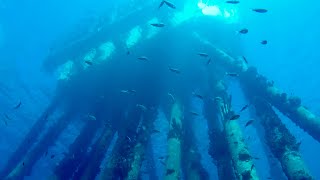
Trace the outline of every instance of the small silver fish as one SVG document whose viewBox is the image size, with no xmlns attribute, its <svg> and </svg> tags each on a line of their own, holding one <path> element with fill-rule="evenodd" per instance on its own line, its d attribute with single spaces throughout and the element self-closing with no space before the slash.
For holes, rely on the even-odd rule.
<svg viewBox="0 0 320 180">
<path fill-rule="evenodd" d="M 255 8 L 253 9 L 252 10 L 252 11 L 260 13 L 265 13 L 269 11 L 266 9 L 259 8 Z"/>
<path fill-rule="evenodd" d="M 240 115 L 235 115 L 231 116 L 230 120 L 236 120 L 240 118 Z"/>
<path fill-rule="evenodd" d="M 83 62 L 87 63 L 86 64 L 91 66 L 92 65 L 94 64 L 90 61 L 87 60 Z"/>
<path fill-rule="evenodd" d="M 265 45 L 269 42 L 266 40 L 262 40 L 261 43 L 263 45 Z"/>
<path fill-rule="evenodd" d="M 227 71 L 226 75 L 233 77 L 238 77 L 239 75 L 240 74 L 234 73 L 228 73 Z"/>
<path fill-rule="evenodd" d="M 96 117 L 92 115 L 90 115 L 86 116 L 90 119 L 88 120 L 96 121 Z"/>
<path fill-rule="evenodd" d="M 140 60 L 147 61 L 150 60 L 145 56 L 141 56 L 137 58 Z"/>
<path fill-rule="evenodd" d="M 203 57 L 207 57 L 210 56 L 206 53 L 200 53 L 202 52 L 198 53 L 199 56 Z"/>
<path fill-rule="evenodd" d="M 168 1 L 164 0 L 164 3 L 169 7 L 173 9 L 176 9 L 176 6 L 172 3 Z"/>
<path fill-rule="evenodd" d="M 172 73 L 173 72 L 177 74 L 180 74 L 181 72 L 179 69 L 175 68 L 169 67 L 169 69 Z"/>
<path fill-rule="evenodd" d="M 191 114 L 195 116 L 199 116 L 199 113 L 192 111 L 190 111 Z"/>
<path fill-rule="evenodd" d="M 170 93 L 168 93 L 168 95 L 171 99 L 174 103 L 175 101 L 175 100 L 174 96 Z"/>
<path fill-rule="evenodd" d="M 230 1 L 226 1 L 226 3 L 231 4 L 236 4 L 240 3 L 240 1 L 234 0 L 228 0 Z"/>
<path fill-rule="evenodd" d="M 141 104 L 138 104 L 135 106 L 139 108 L 143 111 L 147 111 L 147 107 Z"/>
<path fill-rule="evenodd" d="M 166 25 L 163 23 L 152 23 L 149 25 L 156 27 L 164 27 Z"/>
<path fill-rule="evenodd" d="M 253 120 L 249 120 L 245 125 L 245 127 L 249 126 L 250 125 L 255 121 Z"/>
<path fill-rule="evenodd" d="M 194 92 L 193 91 L 193 95 L 198 98 L 202 100 L 205 98 L 201 95 Z"/>
</svg>

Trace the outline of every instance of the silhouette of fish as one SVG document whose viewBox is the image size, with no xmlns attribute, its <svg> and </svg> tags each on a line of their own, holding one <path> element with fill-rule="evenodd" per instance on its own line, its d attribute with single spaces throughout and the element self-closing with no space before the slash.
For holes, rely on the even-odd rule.
<svg viewBox="0 0 320 180">
<path fill-rule="evenodd" d="M 255 8 L 253 9 L 252 10 L 252 11 L 260 13 L 265 13 L 269 11 L 266 9 L 259 8 Z"/>
<path fill-rule="evenodd" d="M 16 109 L 17 109 L 21 107 L 22 103 L 21 101 L 13 108 Z"/>
</svg>

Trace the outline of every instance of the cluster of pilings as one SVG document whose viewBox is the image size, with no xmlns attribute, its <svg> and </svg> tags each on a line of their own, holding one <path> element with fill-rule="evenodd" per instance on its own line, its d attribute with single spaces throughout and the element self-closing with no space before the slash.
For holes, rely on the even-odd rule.
<svg viewBox="0 0 320 180">
<path fill-rule="evenodd" d="M 46 68 L 52 70 L 66 59 L 75 56 L 79 64 L 83 65 L 83 60 L 90 61 L 101 58 L 98 53 L 92 53 L 100 50 L 101 41 L 112 39 L 115 47 L 120 49 L 111 57 L 104 54 L 103 58 L 110 57 L 110 62 L 103 63 L 99 67 L 83 69 L 69 79 L 61 82 L 57 89 L 57 93 L 52 102 L 39 118 L 13 154 L 0 174 L 0 179 L 22 179 L 30 174 L 34 166 L 41 157 L 52 155 L 48 151 L 55 143 L 68 126 L 79 122 L 83 123 L 83 127 L 79 130 L 79 134 L 69 146 L 68 150 L 52 171 L 50 178 L 55 179 L 93 179 L 97 177 L 101 179 L 140 179 L 142 162 L 147 158 L 146 150 L 153 132 L 153 123 L 159 108 L 169 106 L 170 110 L 166 114 L 168 118 L 169 126 L 167 137 L 167 154 L 163 162 L 165 167 L 162 177 L 166 179 L 209 179 L 208 174 L 200 161 L 201 155 L 197 148 L 190 121 L 193 117 L 185 109 L 190 106 L 188 99 L 192 96 L 190 85 L 186 87 L 186 92 L 178 93 L 183 91 L 177 82 L 182 75 L 168 82 L 154 80 L 168 75 L 153 66 L 144 67 L 128 74 L 124 78 L 122 72 L 128 72 L 128 67 L 115 66 L 116 62 L 111 60 L 128 58 L 123 51 L 129 44 L 122 45 L 121 35 L 114 38 L 103 36 L 108 31 L 104 29 L 89 37 L 73 43 L 59 53 L 50 55 L 46 63 Z M 225 72 L 239 73 L 238 79 L 248 100 L 253 104 L 258 120 L 264 129 L 266 146 L 279 161 L 284 172 L 288 179 L 313 179 L 304 162 L 299 151 L 299 144 L 274 111 L 272 105 L 279 110 L 318 141 L 320 140 L 320 118 L 316 116 L 305 108 L 298 97 L 290 97 L 275 87 L 274 83 L 258 73 L 256 69 L 252 67 L 248 68 L 244 62 L 235 59 L 198 35 L 185 33 L 186 39 L 207 47 L 208 51 L 214 62 L 208 70 L 208 96 L 201 97 L 204 103 L 204 114 L 207 122 L 210 144 L 209 152 L 217 169 L 219 179 L 259 179 L 258 172 L 238 121 L 229 119 L 236 114 L 232 108 L 232 100 L 225 84 L 224 76 Z M 153 43 L 152 38 L 146 38 L 137 47 L 129 46 L 139 52 L 151 47 L 155 48 L 160 43 Z M 113 25 L 123 29 L 133 26 L 131 16 Z M 93 87 L 87 86 L 91 80 L 99 78 L 102 74 L 106 76 L 101 82 L 109 84 L 105 86 L 99 84 Z M 163 41 L 163 37 L 180 33 L 170 28 L 170 32 L 160 34 L 156 40 Z M 176 89 L 169 96 L 171 103 L 164 104 L 160 99 L 168 94 L 169 90 Z M 136 11 L 134 15 L 142 15 L 143 11 Z M 161 60 L 170 57 L 165 52 Z M 128 85 L 126 90 L 121 90 L 123 84 Z M 98 50 L 91 50 L 92 46 L 99 46 Z M 114 82 L 113 77 L 118 77 L 120 82 Z M 62 61 L 52 63 L 53 58 Z M 148 87 L 141 87 L 141 84 L 148 84 Z M 185 78 L 183 82 L 193 81 Z M 108 71 L 117 70 L 113 72 L 105 72 L 106 68 Z M 107 52 L 101 50 L 100 55 Z M 72 93 L 76 87 L 78 92 Z M 165 59 L 161 63 L 170 61 Z"/>
</svg>

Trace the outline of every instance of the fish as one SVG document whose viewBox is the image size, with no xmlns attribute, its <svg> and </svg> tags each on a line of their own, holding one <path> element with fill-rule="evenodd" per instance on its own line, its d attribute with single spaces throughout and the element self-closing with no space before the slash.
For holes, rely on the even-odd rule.
<svg viewBox="0 0 320 180">
<path fill-rule="evenodd" d="M 45 152 L 45 158 L 48 154 L 48 151 Z"/>
<path fill-rule="evenodd" d="M 16 109 L 20 108 L 22 104 L 21 99 L 20 102 L 13 108 Z"/>
<path fill-rule="evenodd" d="M 254 167 L 254 164 L 252 164 L 250 171 L 252 171 Z"/>
<path fill-rule="evenodd" d="M 270 177 L 266 178 L 269 179 L 273 179 Z"/>
<path fill-rule="evenodd" d="M 4 116 L 6 119 L 11 121 L 12 120 L 5 112 Z"/>
<path fill-rule="evenodd" d="M 240 74 L 234 73 L 228 73 L 227 71 L 226 75 L 233 77 L 238 77 L 239 75 Z"/>
<path fill-rule="evenodd" d="M 147 107 L 141 104 L 138 104 L 135 106 L 139 108 L 143 111 L 147 111 Z"/>
<path fill-rule="evenodd" d="M 5 125 L 8 126 L 8 122 L 4 119 L 3 120 Z"/>
<path fill-rule="evenodd" d="M 92 65 L 94 64 L 90 61 L 87 60 L 83 62 L 87 63 L 86 64 L 91 66 Z"/>
<path fill-rule="evenodd" d="M 246 58 L 247 57 L 242 56 L 242 58 L 247 65 L 248 63 L 248 62 Z"/>
<path fill-rule="evenodd" d="M 198 53 L 199 56 L 203 57 L 207 57 L 210 56 L 206 53 Z"/>
<path fill-rule="evenodd" d="M 167 169 L 166 174 L 167 175 L 169 175 L 175 172 L 175 170 L 173 169 Z"/>
<path fill-rule="evenodd" d="M 131 93 L 133 94 L 136 94 L 137 91 L 132 89 L 131 89 L 127 91 Z"/>
<path fill-rule="evenodd" d="M 243 34 L 247 34 L 248 33 L 248 29 L 246 28 L 244 28 L 240 30 L 239 29 L 238 33 Z"/>
<path fill-rule="evenodd" d="M 250 105 L 245 105 L 245 106 L 241 108 L 240 112 L 242 112 L 248 108 L 249 106 Z"/>
<path fill-rule="evenodd" d="M 96 117 L 92 115 L 89 115 L 87 116 L 88 118 L 89 119 L 93 121 L 96 121 Z"/>
<path fill-rule="evenodd" d="M 190 111 L 191 114 L 195 116 L 199 116 L 199 113 L 192 111 Z"/>
<path fill-rule="evenodd" d="M 130 51 L 128 49 L 126 53 L 128 55 L 130 55 Z"/>
<path fill-rule="evenodd" d="M 253 9 L 252 10 L 252 11 L 260 13 L 265 13 L 269 11 L 266 9 L 259 8 L 255 8 Z"/>
<path fill-rule="evenodd" d="M 127 90 L 120 90 L 121 93 L 126 94 L 130 92 Z"/>
<path fill-rule="evenodd" d="M 51 155 L 50 157 L 52 160 L 55 156 L 56 155 Z"/>
<path fill-rule="evenodd" d="M 165 161 L 164 163 L 161 159 L 160 162 L 160 163 L 164 165 L 165 166 L 166 166 Z"/>
<path fill-rule="evenodd" d="M 172 73 L 173 72 L 177 74 L 180 74 L 181 72 L 179 69 L 175 68 L 169 67 L 169 69 Z"/>
<path fill-rule="evenodd" d="M 228 0 L 230 1 L 226 1 L 226 3 L 231 4 L 236 4 L 240 3 L 240 1 L 234 0 Z"/>
<path fill-rule="evenodd" d="M 149 59 L 145 56 L 141 56 L 136 59 L 138 59 L 144 61 L 149 61 Z"/>
<path fill-rule="evenodd" d="M 131 142 L 131 138 L 128 136 L 125 137 L 130 141 L 128 142 Z"/>
<path fill-rule="evenodd" d="M 252 157 L 256 160 L 260 160 L 260 158 L 258 157 Z"/>
<path fill-rule="evenodd" d="M 168 96 L 173 100 L 171 101 L 175 102 L 175 100 L 174 96 L 170 93 L 168 93 Z"/>
<path fill-rule="evenodd" d="M 262 45 L 265 45 L 269 42 L 267 40 L 263 40 L 260 42 Z"/>
<path fill-rule="evenodd" d="M 231 116 L 232 117 L 228 120 L 236 120 L 240 118 L 240 115 L 236 115 L 238 114 Z"/>
<path fill-rule="evenodd" d="M 208 66 L 210 64 L 212 59 L 210 57 L 206 64 Z"/>
<path fill-rule="evenodd" d="M 149 25 L 156 27 L 164 27 L 166 25 L 163 23 L 152 23 Z"/>
<path fill-rule="evenodd" d="M 176 6 L 172 3 L 168 1 L 164 0 L 162 1 L 169 7 L 173 9 L 176 9 Z"/>
<path fill-rule="evenodd" d="M 245 127 L 249 126 L 250 125 L 255 121 L 253 120 L 249 120 L 245 125 Z"/>
<path fill-rule="evenodd" d="M 164 0 L 162 1 L 161 2 L 158 7 L 159 10 L 165 3 L 165 1 Z"/>
<path fill-rule="evenodd" d="M 22 165 L 24 166 L 25 164 L 23 161 Z"/>
<path fill-rule="evenodd" d="M 160 131 L 155 129 L 151 132 L 154 133 L 160 133 Z"/>
<path fill-rule="evenodd" d="M 194 92 L 193 91 L 193 95 L 198 98 L 202 100 L 205 98 L 201 95 Z"/>
</svg>

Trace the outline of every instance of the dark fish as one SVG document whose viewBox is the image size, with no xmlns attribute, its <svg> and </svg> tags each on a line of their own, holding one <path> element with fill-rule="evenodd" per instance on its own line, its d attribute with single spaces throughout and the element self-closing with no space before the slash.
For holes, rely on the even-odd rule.
<svg viewBox="0 0 320 180">
<path fill-rule="evenodd" d="M 175 170 L 171 169 L 169 169 L 166 171 L 166 175 L 169 175 L 175 172 Z"/>
<path fill-rule="evenodd" d="M 273 179 L 270 177 L 266 178 L 269 179 Z"/>
<path fill-rule="evenodd" d="M 163 2 L 169 7 L 173 9 L 176 9 L 176 6 L 172 3 L 168 1 L 164 0 Z"/>
<path fill-rule="evenodd" d="M 130 55 L 130 51 L 128 49 L 126 53 L 128 55 Z"/>
<path fill-rule="evenodd" d="M 250 125 L 255 121 L 253 120 L 249 120 L 245 125 L 245 127 L 249 126 Z"/>
<path fill-rule="evenodd" d="M 203 57 L 207 57 L 210 56 L 206 53 L 198 53 L 199 56 Z"/>
<path fill-rule="evenodd" d="M 231 4 L 236 4 L 240 3 L 240 1 L 232 0 L 228 0 L 230 1 L 226 1 L 226 3 Z"/>
<path fill-rule="evenodd" d="M 155 129 L 151 132 L 154 133 L 160 133 L 160 131 Z"/>
<path fill-rule="evenodd" d="M 161 2 L 158 7 L 158 9 L 162 7 L 164 5 L 165 1 L 161 1 Z"/>
<path fill-rule="evenodd" d="M 158 159 L 161 160 L 166 158 L 164 156 L 160 156 Z"/>
<path fill-rule="evenodd" d="M 248 29 L 245 28 L 238 31 L 238 32 L 242 34 L 247 34 L 248 33 Z"/>
<path fill-rule="evenodd" d="M 238 77 L 240 75 L 236 73 L 226 73 L 226 75 L 233 77 Z"/>
<path fill-rule="evenodd" d="M 140 60 L 147 61 L 149 60 L 146 56 L 142 56 L 137 58 Z"/>
<path fill-rule="evenodd" d="M 45 152 L 45 158 L 48 154 L 48 151 Z"/>
<path fill-rule="evenodd" d="M 190 111 L 191 114 L 195 116 L 199 116 L 199 113 L 192 111 Z"/>
<path fill-rule="evenodd" d="M 243 59 L 246 64 L 248 64 L 248 63 L 247 59 L 243 56 L 242 57 Z"/>
<path fill-rule="evenodd" d="M 211 62 L 211 58 L 207 61 L 206 65 L 209 65 Z"/>
<path fill-rule="evenodd" d="M 251 10 L 259 13 L 265 13 L 269 11 L 266 9 L 258 8 L 253 9 Z"/>
<path fill-rule="evenodd" d="M 177 74 L 180 74 L 182 72 L 180 70 L 175 68 L 169 67 L 169 69 L 172 73 L 173 72 Z"/>
<path fill-rule="evenodd" d="M 5 125 L 8 126 L 8 122 L 4 119 L 3 120 Z"/>
<path fill-rule="evenodd" d="M 235 115 L 231 116 L 230 120 L 235 120 L 240 118 L 240 115 Z"/>
<path fill-rule="evenodd" d="M 23 161 L 22 165 L 24 166 L 25 164 Z"/>
<path fill-rule="evenodd" d="M 11 121 L 12 119 L 6 114 L 4 114 L 4 115 L 6 119 Z"/>
<path fill-rule="evenodd" d="M 252 171 L 254 167 L 254 164 L 252 164 L 250 172 L 251 171 Z"/>
<path fill-rule="evenodd" d="M 252 157 L 256 160 L 260 160 L 260 158 L 258 157 Z"/>
<path fill-rule="evenodd" d="M 201 95 L 193 92 L 193 95 L 198 98 L 202 100 L 205 98 Z"/>
<path fill-rule="evenodd" d="M 56 155 L 51 155 L 50 157 L 52 160 L 55 156 Z"/>
<path fill-rule="evenodd" d="M 13 108 L 16 109 L 17 109 L 21 107 L 22 102 L 21 101 Z"/>
<path fill-rule="evenodd" d="M 152 23 L 149 25 L 156 27 L 164 27 L 166 25 L 162 23 Z"/>
<path fill-rule="evenodd" d="M 267 40 L 263 40 L 262 39 L 261 44 L 265 45 L 269 42 Z"/>
<path fill-rule="evenodd" d="M 165 162 L 164 162 L 160 160 L 160 163 L 164 165 L 165 166 L 166 166 Z"/>
<path fill-rule="evenodd" d="M 241 108 L 240 112 L 242 112 L 248 108 L 249 106 L 250 105 L 245 105 L 245 106 Z"/>
<path fill-rule="evenodd" d="M 94 64 L 90 61 L 85 60 L 87 61 L 85 61 L 86 64 L 91 66 L 92 65 Z"/>
</svg>

